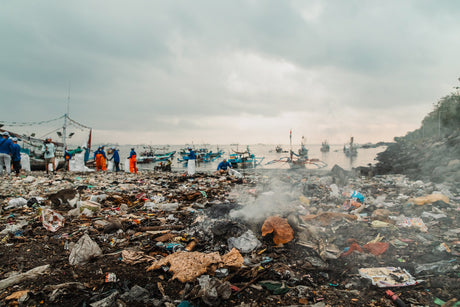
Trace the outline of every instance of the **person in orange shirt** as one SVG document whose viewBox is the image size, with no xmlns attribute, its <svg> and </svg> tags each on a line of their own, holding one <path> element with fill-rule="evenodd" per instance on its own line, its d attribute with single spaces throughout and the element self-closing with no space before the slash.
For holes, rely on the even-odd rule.
<svg viewBox="0 0 460 307">
<path fill-rule="evenodd" d="M 103 149 L 105 147 L 99 147 L 94 153 L 94 157 L 96 164 L 96 169 L 97 171 L 101 170 L 104 171 L 107 169 L 106 164 L 106 158 L 107 160 L 105 153 Z"/>
<path fill-rule="evenodd" d="M 137 155 L 133 148 L 131 148 L 130 156 L 128 157 L 130 161 L 130 172 L 132 173 L 136 173 L 137 175 Z"/>
</svg>

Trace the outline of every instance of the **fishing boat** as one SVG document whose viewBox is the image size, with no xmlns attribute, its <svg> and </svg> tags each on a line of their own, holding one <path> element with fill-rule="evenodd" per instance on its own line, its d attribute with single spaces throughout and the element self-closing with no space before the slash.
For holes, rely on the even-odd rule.
<svg viewBox="0 0 460 307">
<path fill-rule="evenodd" d="M 137 159 L 137 163 L 141 163 L 142 164 L 160 162 L 166 161 L 170 159 L 172 159 L 176 152 L 177 151 L 173 151 L 165 152 L 168 148 L 167 147 L 159 148 L 155 148 L 151 146 L 148 146 L 144 147 L 144 151 L 141 153 Z"/>
<path fill-rule="evenodd" d="M 353 144 L 354 138 L 355 137 L 351 137 L 350 140 L 349 144 L 345 144 L 343 148 L 343 151 L 347 157 L 352 157 L 357 155 L 357 147 Z"/>
<path fill-rule="evenodd" d="M 202 150 L 194 151 L 196 156 L 196 162 L 201 162 L 205 163 L 212 162 L 219 158 L 225 153 L 224 151 L 217 148 L 217 152 L 214 152 L 205 148 L 200 149 Z M 188 153 L 184 154 L 183 154 L 181 158 L 177 158 L 178 163 L 186 163 L 189 159 Z"/>
<path fill-rule="evenodd" d="M 267 162 L 266 165 L 269 165 L 277 163 L 287 164 L 290 169 L 294 169 L 317 168 L 324 168 L 328 164 L 318 159 L 308 159 L 308 150 L 305 146 L 305 138 L 306 137 L 302 136 L 301 147 L 298 151 L 297 155 L 292 149 L 292 129 L 290 132 L 290 144 L 291 148 L 289 157 L 283 157 Z"/>
<path fill-rule="evenodd" d="M 64 120 L 63 126 L 54 130 L 54 132 L 62 139 L 61 143 L 53 139 L 52 142 L 55 146 L 55 158 L 56 160 L 55 165 L 56 171 L 65 165 L 64 153 L 66 148 L 70 154 L 80 153 L 84 150 L 79 146 L 73 149 L 68 149 L 66 141 L 74 136 L 75 132 L 66 133 L 69 125 L 70 125 L 81 130 L 89 130 L 89 135 L 88 140 L 85 146 L 88 153 L 91 147 L 91 138 L 92 130 L 91 128 L 77 122 L 69 117 L 68 112 L 62 116 L 56 119 L 46 121 L 26 123 L 18 123 L 14 122 L 10 123 L 6 122 L 2 122 L 2 126 L 33 126 L 45 123 L 53 122 L 62 119 Z M 11 131 L 10 130 L 0 129 L 1 132 L 8 131 L 11 137 L 17 137 L 20 143 L 21 148 L 21 152 L 26 154 L 29 156 L 30 164 L 30 169 L 33 171 L 40 171 L 45 170 L 45 166 L 44 151 L 42 150 L 46 137 L 36 137 L 35 133 L 28 134 Z"/>
<path fill-rule="evenodd" d="M 327 140 L 326 140 L 322 142 L 322 145 L 320 150 L 322 151 L 320 152 L 329 152 L 330 150 L 330 145 L 329 145 Z"/>
<path fill-rule="evenodd" d="M 250 151 L 249 146 L 247 146 L 246 151 L 242 152 L 239 152 L 232 149 L 234 153 L 230 154 L 230 158 L 228 160 L 231 164 L 233 168 L 246 169 L 251 168 L 255 168 L 261 164 L 264 159 L 264 157 L 257 157 L 253 154 Z"/>
<path fill-rule="evenodd" d="M 276 153 L 285 153 L 289 152 L 286 150 L 282 150 L 284 149 L 280 146 L 282 145 L 277 145 L 275 148 Z"/>
</svg>

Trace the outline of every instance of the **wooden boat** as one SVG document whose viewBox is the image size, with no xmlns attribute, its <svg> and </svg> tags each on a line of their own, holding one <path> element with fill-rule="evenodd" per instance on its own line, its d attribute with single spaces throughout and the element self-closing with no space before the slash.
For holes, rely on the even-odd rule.
<svg viewBox="0 0 460 307">
<path fill-rule="evenodd" d="M 145 151 L 140 154 L 137 158 L 137 163 L 142 163 L 140 164 L 168 161 L 166 160 L 172 159 L 176 152 L 177 151 L 164 152 L 164 150 L 168 148 L 164 147 L 159 149 L 148 146 L 149 147 L 144 147 Z"/>
<path fill-rule="evenodd" d="M 322 142 L 322 145 L 320 150 L 322 151 L 320 152 L 328 152 L 330 151 L 330 147 L 327 141 L 328 140 L 326 140 Z"/>
<path fill-rule="evenodd" d="M 353 143 L 354 139 L 352 136 L 350 139 L 350 143 L 345 145 L 344 144 L 343 151 L 347 157 L 352 157 L 357 155 L 357 148 Z"/>
<path fill-rule="evenodd" d="M 228 160 L 231 164 L 233 168 L 245 169 L 250 168 L 255 168 L 259 165 L 261 164 L 264 159 L 264 157 L 257 157 L 249 151 L 249 146 L 247 146 L 247 148 L 245 152 L 239 152 L 232 149 L 234 153 L 230 154 L 230 158 Z"/>
</svg>

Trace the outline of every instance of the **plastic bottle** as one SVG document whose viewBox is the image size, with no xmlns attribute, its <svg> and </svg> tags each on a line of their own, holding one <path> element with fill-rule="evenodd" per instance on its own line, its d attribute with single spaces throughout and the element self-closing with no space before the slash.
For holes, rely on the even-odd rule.
<svg viewBox="0 0 460 307">
<path fill-rule="evenodd" d="M 401 307 L 406 307 L 406 304 L 394 293 L 391 290 L 387 290 L 386 293 L 387 296 L 394 302 L 396 306 Z"/>
</svg>

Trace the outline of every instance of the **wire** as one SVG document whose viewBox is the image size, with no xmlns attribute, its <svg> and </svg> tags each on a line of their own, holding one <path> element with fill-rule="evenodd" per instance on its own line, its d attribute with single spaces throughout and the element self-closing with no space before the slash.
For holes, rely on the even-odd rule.
<svg viewBox="0 0 460 307">
<path fill-rule="evenodd" d="M 1 123 L 8 126 L 28 126 L 39 125 L 51 122 L 56 121 L 60 119 L 64 118 L 65 115 L 64 115 L 57 118 L 45 121 L 35 122 L 14 122 L 4 121 L 0 120 L 0 124 Z"/>
</svg>

